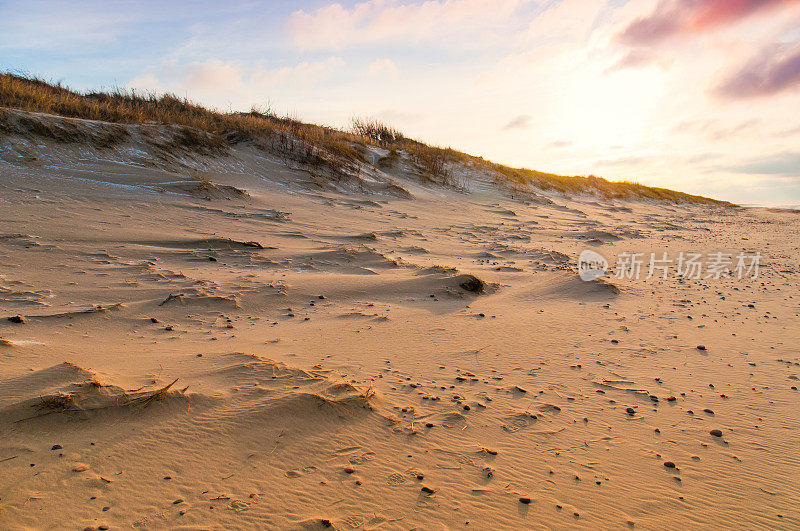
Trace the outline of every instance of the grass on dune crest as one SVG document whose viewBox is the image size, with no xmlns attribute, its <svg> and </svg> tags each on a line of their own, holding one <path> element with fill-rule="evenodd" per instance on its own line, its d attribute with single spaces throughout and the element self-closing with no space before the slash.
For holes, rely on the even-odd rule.
<svg viewBox="0 0 800 531">
<path fill-rule="evenodd" d="M 355 118 L 349 131 L 302 122 L 290 117 L 280 117 L 270 110 L 224 113 L 206 108 L 174 95 L 118 90 L 83 93 L 38 78 L 0 72 L 0 107 L 120 124 L 165 124 L 179 127 L 170 141 L 160 146 L 164 149 L 183 148 L 208 153 L 220 152 L 236 142 L 249 141 L 277 153 L 288 161 L 305 166 L 326 166 L 336 176 L 367 162 L 365 147 L 372 146 L 388 149 L 389 154 L 376 162 L 379 168 L 388 169 L 399 160 L 399 151 L 405 152 L 416 165 L 422 180 L 456 187 L 455 165 L 467 165 L 495 174 L 512 186 L 554 191 L 568 195 L 595 194 L 607 198 L 645 198 L 664 201 L 721 204 L 727 203 L 666 189 L 645 186 L 635 182 L 614 182 L 595 176 L 564 176 L 501 165 L 448 148 L 431 146 L 409 138 L 396 129 L 377 120 Z M 125 128 L 107 128 L 101 135 L 88 138 L 76 129 L 54 129 L 34 119 L 19 118 L 12 127 L 0 108 L 0 132 L 28 133 L 65 142 L 92 141 L 105 148 L 125 139 Z"/>
</svg>

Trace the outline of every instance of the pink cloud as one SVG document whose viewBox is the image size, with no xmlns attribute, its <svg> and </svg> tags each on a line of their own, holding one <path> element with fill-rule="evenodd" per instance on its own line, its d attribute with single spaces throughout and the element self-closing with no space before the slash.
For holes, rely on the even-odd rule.
<svg viewBox="0 0 800 531">
<path fill-rule="evenodd" d="M 717 93 L 722 96 L 730 98 L 743 98 L 772 95 L 794 88 L 800 87 L 800 44 L 796 44 L 793 48 L 768 50 L 747 64 L 718 87 Z"/>
<path fill-rule="evenodd" d="M 731 24 L 768 9 L 792 5 L 795 0 L 660 0 L 652 14 L 633 20 L 619 36 L 620 40 L 626 44 L 636 46 L 652 45 L 684 33 L 705 33 L 723 25 Z"/>
</svg>

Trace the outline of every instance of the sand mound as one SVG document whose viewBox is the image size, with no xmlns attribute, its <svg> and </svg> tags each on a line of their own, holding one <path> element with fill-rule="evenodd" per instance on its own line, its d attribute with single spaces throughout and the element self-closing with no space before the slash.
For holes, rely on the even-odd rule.
<svg viewBox="0 0 800 531">
<path fill-rule="evenodd" d="M 603 242 L 609 242 L 620 241 L 622 238 L 616 234 L 611 232 L 600 230 L 592 229 L 579 234 L 576 237 L 579 239 L 591 240 Z"/>
<path fill-rule="evenodd" d="M 296 261 L 300 267 L 318 271 L 333 271 L 354 274 L 376 274 L 375 270 L 400 268 L 403 264 L 398 260 L 392 259 L 372 248 L 363 246 L 358 248 L 343 247 L 338 249 L 316 253 L 299 257 Z"/>
<path fill-rule="evenodd" d="M 5 381 L 0 389 L 0 395 L 4 396 L 0 409 L 0 423 L 5 422 L 19 423 L 49 417 L 48 422 L 53 422 L 53 417 L 61 419 L 86 419 L 97 413 L 132 408 L 146 408 L 158 402 L 165 401 L 172 403 L 179 402 L 185 406 L 188 402 L 183 392 L 171 390 L 177 380 L 158 388 L 146 391 L 141 390 L 127 391 L 119 387 L 101 383 L 93 373 L 76 365 L 67 362 L 19 378 Z"/>
<path fill-rule="evenodd" d="M 207 308 L 238 308 L 239 306 L 235 296 L 221 296 L 199 295 L 191 295 L 183 293 L 172 294 L 171 292 L 163 301 L 159 303 L 159 306 L 173 306 L 173 305 L 202 307 Z"/>
<path fill-rule="evenodd" d="M 620 295 L 620 289 L 608 279 L 600 278 L 587 282 L 580 279 L 576 274 L 559 271 L 544 275 L 535 291 L 537 295 L 547 298 L 565 298 L 577 300 L 594 301 L 612 299 Z"/>
<path fill-rule="evenodd" d="M 233 199 L 245 200 L 250 198 L 250 194 L 246 191 L 233 186 L 214 183 L 208 180 L 201 180 L 197 181 L 192 181 L 169 183 L 161 186 L 166 190 L 189 195 L 207 200 L 235 200 Z"/>
<path fill-rule="evenodd" d="M 268 247 L 256 241 L 240 241 L 229 238 L 203 238 L 205 239 L 185 240 L 138 242 L 139 244 L 168 249 L 189 249 L 218 250 L 241 249 L 273 249 L 272 247 Z"/>
<path fill-rule="evenodd" d="M 11 316 L 7 318 L 7 320 L 17 322 L 17 318 L 21 317 L 23 319 L 22 323 L 26 319 L 46 319 L 69 318 L 80 316 L 84 316 L 96 314 L 104 314 L 110 311 L 123 309 L 125 305 L 121 303 L 115 303 L 113 304 L 104 306 L 102 305 L 95 305 L 83 310 L 74 310 L 45 314 L 33 314 L 22 316 Z"/>
</svg>

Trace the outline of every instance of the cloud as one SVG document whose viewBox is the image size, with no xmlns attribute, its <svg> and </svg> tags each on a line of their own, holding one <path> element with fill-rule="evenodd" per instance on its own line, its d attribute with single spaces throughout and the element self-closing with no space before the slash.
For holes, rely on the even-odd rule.
<svg viewBox="0 0 800 531">
<path fill-rule="evenodd" d="M 302 62 L 295 65 L 270 69 L 258 64 L 242 64 L 211 59 L 203 62 L 194 62 L 184 65 L 168 62 L 131 80 L 126 86 L 131 89 L 173 93 L 202 101 L 219 102 L 243 101 L 249 105 L 261 98 L 264 91 L 277 89 L 295 91 L 299 89 L 310 89 L 329 80 L 346 66 L 345 61 L 338 57 L 331 57 L 317 62 Z"/>
<path fill-rule="evenodd" d="M 545 149 L 561 149 L 569 147 L 573 145 L 574 144 L 570 141 L 555 141 L 550 143 L 545 146 Z"/>
<path fill-rule="evenodd" d="M 667 60 L 663 57 L 649 50 L 641 48 L 635 48 L 630 50 L 605 71 L 608 74 L 628 68 L 638 68 L 653 65 L 663 66 L 667 64 Z"/>
<path fill-rule="evenodd" d="M 188 86 L 201 88 L 204 90 L 228 90 L 236 88 L 240 86 L 242 82 L 242 70 L 232 64 L 213 59 L 200 63 L 195 63 L 187 67 L 184 73 L 182 83 Z"/>
<path fill-rule="evenodd" d="M 746 98 L 773 95 L 794 88 L 800 88 L 800 42 L 793 47 L 780 47 L 784 49 L 771 49 L 761 54 L 723 82 L 716 90 L 717 95 L 729 98 Z"/>
<path fill-rule="evenodd" d="M 617 36 L 622 43 L 634 46 L 646 46 L 656 44 L 684 33 L 703 33 L 723 25 L 732 24 L 767 9 L 792 5 L 794 0 L 660 0 L 651 14 L 635 19 Z"/>
<path fill-rule="evenodd" d="M 519 115 L 514 118 L 504 125 L 502 129 L 505 131 L 517 129 L 524 129 L 530 127 L 532 118 L 530 115 Z"/>
<path fill-rule="evenodd" d="M 800 178 L 800 152 L 786 152 L 754 159 L 745 163 L 721 168 L 735 173 L 740 173 L 762 175 L 772 175 L 786 177 Z"/>
<path fill-rule="evenodd" d="M 287 27 L 293 37 L 294 44 L 304 50 L 339 49 L 351 46 L 381 42 L 399 42 L 405 44 L 427 40 L 443 41 L 444 33 L 454 33 L 461 37 L 458 44 L 474 41 L 477 33 L 508 20 L 513 13 L 526 0 L 497 0 L 491 3 L 480 0 L 429 0 L 422 2 L 401 3 L 393 0 L 368 0 L 347 9 L 338 3 L 328 4 L 312 12 L 296 11 L 288 18 Z M 469 41 L 463 38 L 470 35 Z"/>
<path fill-rule="evenodd" d="M 391 79 L 398 77 L 399 73 L 399 70 L 396 65 L 392 60 L 384 58 L 379 58 L 372 62 L 367 69 L 367 74 L 371 77 L 382 79 L 390 78 Z"/>
<path fill-rule="evenodd" d="M 117 41 L 126 34 L 127 26 L 145 16 L 142 11 L 109 9 L 107 3 L 95 1 L 86 1 L 79 5 L 75 3 L 61 3 L 34 2 L 27 0 L 4 0 L 0 5 L 0 19 L 2 23 L 0 34 L 0 49 L 11 48 L 34 50 L 57 50 L 62 52 L 66 49 L 88 45 L 107 46 Z M 80 10 L 80 16 L 76 16 L 76 10 Z"/>
</svg>

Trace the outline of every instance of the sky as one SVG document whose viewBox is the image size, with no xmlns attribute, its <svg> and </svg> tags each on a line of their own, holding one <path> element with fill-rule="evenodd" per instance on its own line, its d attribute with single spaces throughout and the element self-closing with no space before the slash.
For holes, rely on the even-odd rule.
<svg viewBox="0 0 800 531">
<path fill-rule="evenodd" d="M 521 0 L 211 1 L 92 1 L 0 0 L 0 70 L 33 74 L 84 91 L 119 87 L 141 91 L 170 92 L 222 111 L 271 110 L 311 122 L 346 128 L 353 116 L 384 120 L 411 137 L 510 165 L 569 175 L 598 175 L 614 180 L 630 180 L 747 204 L 800 206 L 800 0 Z"/>
</svg>

